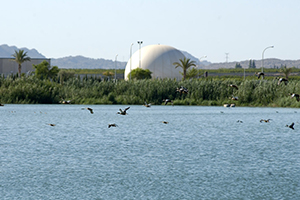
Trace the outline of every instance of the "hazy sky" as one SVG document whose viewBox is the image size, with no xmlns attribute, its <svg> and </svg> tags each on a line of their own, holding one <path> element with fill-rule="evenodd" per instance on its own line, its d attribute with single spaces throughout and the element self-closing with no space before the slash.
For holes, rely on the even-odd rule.
<svg viewBox="0 0 300 200">
<path fill-rule="evenodd" d="M 187 52 L 198 58 L 207 55 L 207 60 L 211 62 L 226 62 L 226 53 L 228 53 L 228 61 L 240 61 L 250 59 L 261 59 L 263 50 L 269 46 L 274 45 L 274 49 L 267 49 L 264 54 L 264 58 L 290 59 L 295 60 L 300 59 L 300 0 L 294 0 L 153 0 L 45 0 L 0 0 L 1 5 L 0 20 L 0 44 L 14 45 L 18 47 L 34 48 L 48 58 L 57 58 L 80 55 L 91 58 L 101 58 L 114 60 L 118 53 L 117 61 L 128 61 L 130 54 L 130 47 L 133 42 L 132 51 L 133 53 L 139 49 L 138 40 L 144 41 L 141 47 L 154 44 L 165 44 Z"/>
</svg>

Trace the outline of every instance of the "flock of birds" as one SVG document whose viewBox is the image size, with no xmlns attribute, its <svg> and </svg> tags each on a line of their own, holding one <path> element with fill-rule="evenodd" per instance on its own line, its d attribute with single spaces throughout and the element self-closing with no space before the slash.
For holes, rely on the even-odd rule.
<svg viewBox="0 0 300 200">
<path fill-rule="evenodd" d="M 271 119 L 261 119 L 260 122 L 263 123 L 261 122 L 269 123 Z M 285 126 L 294 130 L 294 121 L 292 124 L 288 125 Z"/>
<path fill-rule="evenodd" d="M 176 93 L 177 91 L 180 95 L 184 94 L 188 94 L 188 89 L 182 86 L 181 87 L 176 89 Z M 283 82 L 286 86 L 288 82 L 288 80 L 284 78 L 275 77 L 278 79 L 278 83 L 276 84 L 280 85 Z M 295 93 L 290 93 L 288 94 L 292 97 L 290 98 L 295 98 L 299 103 L 300 99 L 300 95 Z M 61 104 L 72 104 L 70 103 L 74 100 L 65 100 L 64 98 L 60 97 L 62 100 L 58 102 Z M 131 108 L 129 107 L 128 107 L 124 109 L 125 110 L 119 109 L 119 112 L 116 113 L 122 115 L 127 115 L 127 110 Z M 173 101 L 174 100 L 168 99 L 163 99 L 164 105 L 166 105 L 169 103 L 173 106 L 174 106 Z M 265 74 L 262 72 L 255 72 L 255 76 L 256 74 L 258 76 L 258 80 L 260 78 L 264 79 Z M 91 114 L 94 114 L 93 109 L 89 107 L 85 108 L 81 108 L 83 109 L 87 109 Z M 231 84 L 228 85 L 231 87 L 237 90 L 239 89 L 237 85 Z M 108 124 L 108 128 L 113 127 L 117 127 L 118 125 L 114 123 L 110 124 Z M 224 107 L 235 107 L 235 104 L 224 104 Z M 262 122 L 269 123 L 271 119 L 261 119 L 260 122 Z M 291 124 L 285 126 L 294 130 L 294 122 Z M 150 106 L 151 108 L 151 103 L 147 103 L 145 100 L 145 103 L 142 105 L 149 108 Z M 232 97 L 231 99 L 235 101 L 238 101 L 238 97 L 235 97 L 232 93 Z M 55 124 L 50 123 L 46 125 L 52 126 L 55 126 Z M 167 124 L 170 122 L 164 121 L 162 121 L 162 123 Z M 239 120 L 236 122 L 243 123 L 243 121 Z M 0 106 L 4 106 L 5 105 L 0 103 Z M 222 110 L 221 113 L 223 113 Z"/>
<path fill-rule="evenodd" d="M 286 78 L 282 78 L 276 77 L 277 81 L 278 79 L 277 85 L 281 85 L 279 84 L 284 83 L 286 85 L 288 84 L 288 80 Z M 290 97 L 291 98 L 295 98 L 298 103 L 300 100 L 300 95 L 295 93 L 289 93 Z M 255 72 L 255 75 L 257 75 L 259 80 L 260 78 L 264 79 L 265 74 L 262 72 Z M 263 123 L 261 122 L 269 123 L 271 119 L 261 119 L 260 122 Z M 237 90 L 239 89 L 237 85 L 231 84 L 229 86 Z M 236 105 L 232 104 L 224 104 L 224 107 L 233 107 Z M 292 124 L 288 125 L 285 126 L 288 127 L 294 130 L 294 121 Z M 238 97 L 235 97 L 233 94 L 231 99 L 237 101 L 238 99 Z M 242 123 L 244 122 L 239 120 L 236 122 Z"/>
</svg>

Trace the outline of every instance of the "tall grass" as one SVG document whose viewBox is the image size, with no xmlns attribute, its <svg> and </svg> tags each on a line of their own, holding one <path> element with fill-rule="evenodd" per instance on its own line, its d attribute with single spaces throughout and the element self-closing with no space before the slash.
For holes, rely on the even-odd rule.
<svg viewBox="0 0 300 200">
<path fill-rule="evenodd" d="M 99 79 L 89 78 L 85 79 L 73 78 L 66 81 L 62 84 L 45 80 L 38 79 L 33 76 L 28 77 L 17 78 L 9 77 L 0 77 L 0 102 L 3 103 L 58 103 L 63 98 L 67 100 L 72 100 L 72 103 L 79 104 L 142 104 L 146 101 L 153 104 L 158 105 L 163 104 L 162 100 L 168 98 L 174 101 L 174 105 L 222 105 L 225 103 L 234 103 L 239 106 L 263 106 L 286 107 L 300 107 L 300 103 L 290 97 L 289 93 L 300 93 L 299 81 L 295 80 L 289 81 L 288 85 L 277 85 L 277 81 L 273 79 L 261 80 L 254 79 L 250 80 L 237 79 L 233 78 L 219 78 L 193 79 L 182 81 L 177 81 L 172 79 L 154 80 L 137 80 L 126 81 L 120 80 L 116 83 L 112 81 L 104 81 Z M 184 86 L 189 90 L 188 94 L 180 94 L 176 92 L 176 87 Z M 236 90 L 228 85 L 233 84 L 237 85 L 240 89 Z M 232 96 L 238 97 L 238 101 L 231 100 Z"/>
</svg>

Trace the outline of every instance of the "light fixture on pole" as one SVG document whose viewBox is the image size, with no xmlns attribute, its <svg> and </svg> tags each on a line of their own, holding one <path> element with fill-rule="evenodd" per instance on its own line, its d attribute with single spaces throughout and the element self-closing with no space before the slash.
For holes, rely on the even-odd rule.
<svg viewBox="0 0 300 200">
<path fill-rule="evenodd" d="M 208 57 L 205 55 L 201 57 L 197 60 L 199 60 L 199 65 L 201 63 L 201 59 L 204 58 Z M 197 65 L 197 67 L 198 67 L 198 66 Z"/>
<path fill-rule="evenodd" d="M 249 67 L 247 68 L 252 68 L 252 59 L 250 57 L 249 62 Z M 244 69 L 244 82 L 245 80 L 245 67 Z"/>
<path fill-rule="evenodd" d="M 274 46 L 269 46 L 265 48 L 262 53 L 262 71 L 263 73 L 264 63 L 264 53 L 267 49 L 272 48 L 274 48 Z"/>
<path fill-rule="evenodd" d="M 129 80 L 131 80 L 131 76 L 132 62 L 132 47 L 134 44 L 133 42 L 130 47 L 130 76 Z"/>
<path fill-rule="evenodd" d="M 137 42 L 139 45 L 139 68 L 141 68 L 141 43 L 142 45 L 143 41 L 137 41 Z"/>
<path fill-rule="evenodd" d="M 118 54 L 116 54 L 115 59 L 115 83 L 116 81 L 116 74 L 117 62 L 117 58 Z"/>
</svg>

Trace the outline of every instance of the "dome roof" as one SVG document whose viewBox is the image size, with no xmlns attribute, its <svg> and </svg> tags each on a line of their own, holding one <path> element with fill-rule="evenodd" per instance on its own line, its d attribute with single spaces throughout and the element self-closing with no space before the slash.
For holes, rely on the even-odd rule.
<svg viewBox="0 0 300 200">
<path fill-rule="evenodd" d="M 141 69 L 148 69 L 153 73 L 151 74 L 153 79 L 160 78 L 172 78 L 181 79 L 182 75 L 179 72 L 183 70 L 180 68 L 176 68 L 173 64 L 175 62 L 179 62 L 179 60 L 185 58 L 182 52 L 170 46 L 164 45 L 149 45 L 141 48 Z M 130 72 L 132 70 L 139 67 L 139 62 L 140 54 L 138 49 L 132 56 L 127 63 L 124 76 L 125 80 L 128 80 L 128 75 Z M 131 62 L 131 70 L 130 69 L 130 60 Z"/>
</svg>

